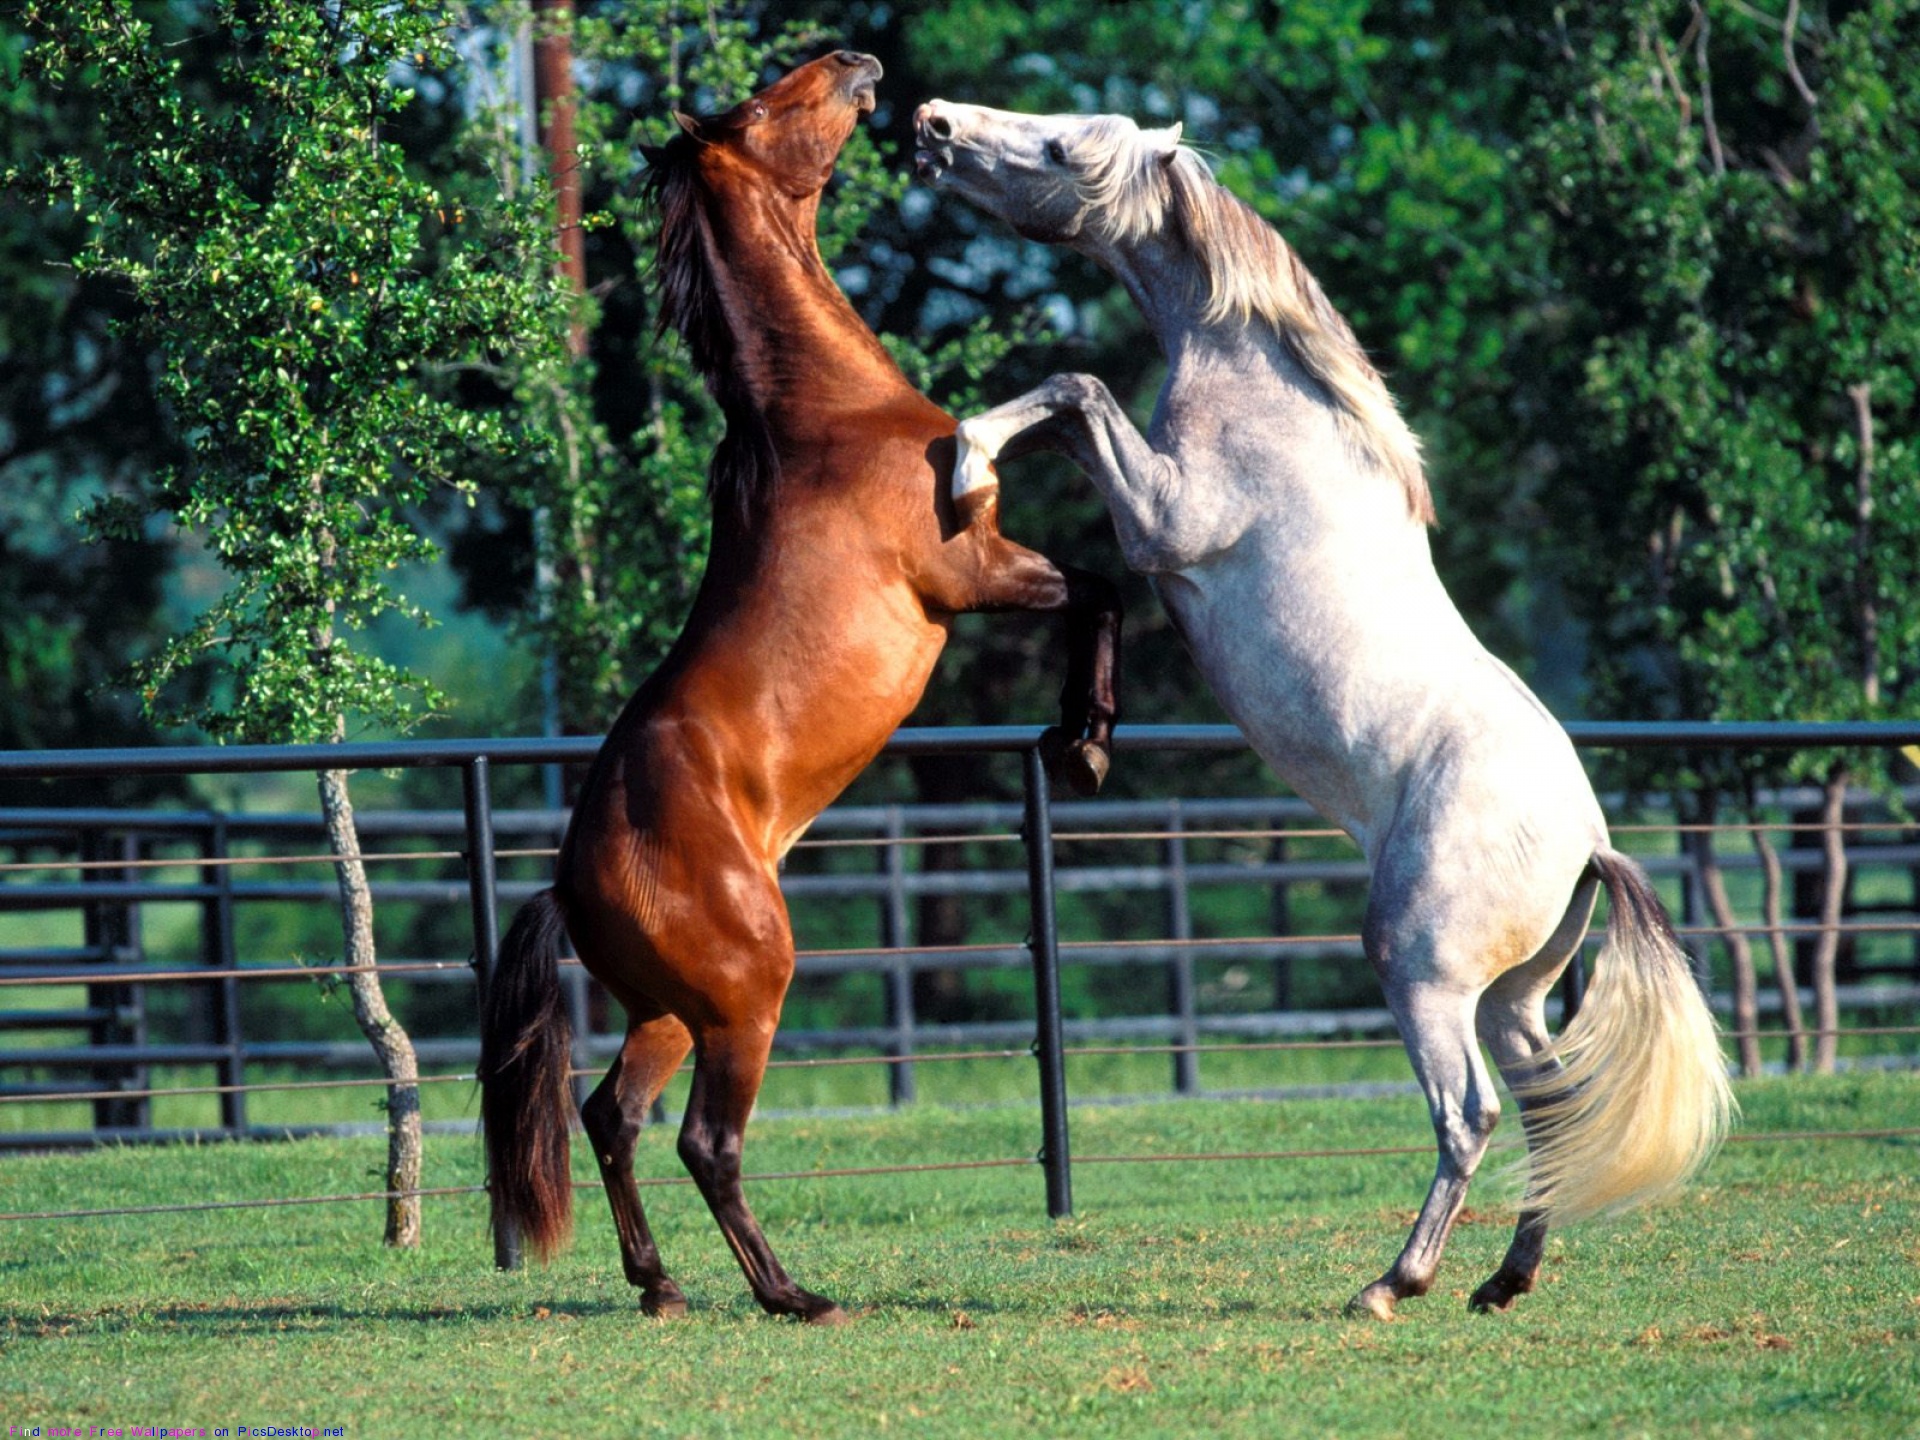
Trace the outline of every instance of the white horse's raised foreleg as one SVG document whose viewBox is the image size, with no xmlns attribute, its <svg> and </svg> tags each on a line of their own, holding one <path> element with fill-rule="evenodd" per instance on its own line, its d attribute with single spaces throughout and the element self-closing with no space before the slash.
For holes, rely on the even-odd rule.
<svg viewBox="0 0 1920 1440">
<path fill-rule="evenodd" d="M 1186 489 L 1174 458 L 1157 451 L 1137 429 L 1102 382 L 1086 374 L 1060 374 L 1023 396 L 959 424 L 954 485 L 956 501 L 972 490 L 995 484 L 990 463 L 1013 445 L 1017 454 L 1045 448 L 1065 454 L 1089 475 L 1106 500 L 1127 565 L 1148 575 L 1186 569 L 1232 542 L 1245 528 L 1246 520 Z"/>
</svg>

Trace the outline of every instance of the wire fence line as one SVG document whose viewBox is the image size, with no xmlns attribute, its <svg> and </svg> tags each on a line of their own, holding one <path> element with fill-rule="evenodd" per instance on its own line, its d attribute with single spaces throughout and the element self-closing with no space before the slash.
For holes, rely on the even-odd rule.
<svg viewBox="0 0 1920 1440">
<path fill-rule="evenodd" d="M 1197 935 L 1187 896 L 1194 886 L 1239 884 L 1294 889 L 1360 887 L 1366 868 L 1350 841 L 1290 797 L 1051 803 L 1038 768 L 1037 731 L 901 732 L 894 754 L 998 753 L 1022 758 L 1022 801 L 922 807 L 866 806 L 828 812 L 796 849 L 829 863 L 864 848 L 876 857 L 867 875 L 842 869 L 788 876 L 794 897 L 867 900 L 878 908 L 882 943 L 801 950 L 801 974 L 871 976 L 886 988 L 886 1022 L 786 1036 L 792 1046 L 874 1049 L 878 1054 L 779 1056 L 778 1069 L 881 1066 L 895 1104 L 913 1100 L 915 1068 L 965 1060 L 1038 1059 L 1049 1213 L 1068 1209 L 1065 1064 L 1098 1056 L 1156 1057 L 1171 1064 L 1173 1089 L 1198 1094 L 1198 1058 L 1229 1053 L 1387 1050 L 1399 1042 L 1365 1035 L 1391 1026 L 1383 1010 L 1206 1012 L 1197 1001 L 1201 980 L 1222 966 L 1303 964 L 1361 953 L 1354 930 Z M 235 905 L 331 897 L 328 881 L 248 881 L 267 870 L 339 863 L 298 840 L 316 833 L 317 817 L 210 812 L 0 810 L 0 842 L 20 858 L 0 866 L 0 909 L 82 907 L 89 918 L 85 959 L 48 950 L 0 952 L 0 994 L 85 985 L 88 1005 L 37 1012 L 0 1009 L 0 1021 L 43 1013 L 45 1030 L 88 1031 L 91 1044 L 66 1053 L 44 1045 L 0 1053 L 0 1071 L 93 1067 L 97 1081 L 83 1089 L 39 1084 L 0 1094 L 1 1113 L 66 1101 L 95 1105 L 95 1125 L 119 1136 L 148 1100 L 219 1099 L 225 1132 L 242 1135 L 248 1094 L 394 1085 L 389 1079 L 247 1080 L 246 1067 L 349 1046 L 254 1046 L 234 1027 L 207 1044 L 143 1047 L 144 1031 L 115 1043 L 114 1015 L 154 987 L 198 986 L 234 1008 L 242 982 L 325 982 L 363 969 L 418 982 L 486 980 L 500 903 L 539 884 L 500 876 L 497 866 L 551 857 L 552 844 L 497 844 L 498 836 L 557 836 L 563 813 L 491 811 L 490 765 L 584 758 L 593 740 L 231 750 L 0 757 L 0 779 L 25 774 L 211 772 L 420 765 L 460 768 L 465 812 L 363 814 L 363 834 L 400 840 L 364 850 L 360 859 L 395 874 L 431 865 L 454 873 L 385 882 L 375 895 L 423 904 L 466 903 L 472 914 L 471 959 L 384 961 L 375 966 L 243 964 L 231 934 Z M 1920 990 L 1920 852 L 1909 820 L 1867 816 L 1856 807 L 1843 829 L 1864 863 L 1909 879 L 1898 914 L 1716 924 L 1702 916 L 1695 862 L 1687 853 L 1642 856 L 1660 880 L 1680 887 L 1679 932 L 1697 946 L 1738 934 L 1800 945 L 1823 936 L 1854 948 L 1914 940 L 1911 954 L 1889 970 L 1911 983 L 1855 985 L 1853 999 L 1878 1011 L 1915 1012 Z M 911 981 L 924 970 L 1033 968 L 1035 1019 L 922 1026 L 914 1016 Z M 1681 727 L 1587 727 L 1586 744 L 1912 744 L 1920 727 Z M 907 901 L 930 896 L 1026 896 L 1030 933 L 1024 941 L 916 944 L 905 921 Z M 1059 996 L 1061 966 L 1159 966 L 1167 976 L 1168 1004 L 1160 1013 L 1127 1019 L 1065 1018 Z M 1050 919 L 1054 896 L 1153 892 L 1166 900 L 1161 935 L 1065 939 Z M 144 962 L 136 918 L 141 906 L 169 903 L 203 907 L 207 965 Z M 1818 832 L 1792 813 L 1811 804 L 1812 793 L 1781 795 L 1775 817 L 1744 822 L 1614 826 L 1638 836 Z M 1028 868 L 909 869 L 902 857 L 930 847 L 1021 846 Z M 1132 727 L 1121 749 L 1227 750 L 1243 743 L 1225 727 Z M 219 1084 L 173 1086 L 142 1081 L 147 1064 L 213 1064 Z M 1153 845 L 1151 862 L 1053 863 L 1056 847 L 1105 847 L 1109 855 Z M 1902 1040 L 1920 1027 L 1860 1022 L 1831 1032 L 1866 1040 Z M 937 1037 L 1009 1039 L 1025 1031 L 1025 1047 L 929 1050 Z M 584 973 L 575 960 L 566 965 L 576 1022 L 586 1018 Z M 580 1063 L 618 1039 L 577 1025 Z M 1779 857 L 1789 874 L 1811 872 L 1819 855 L 1787 847 Z M 1764 1027 L 1724 1033 L 1779 1044 L 1789 1031 Z M 1730 851 L 1721 862 L 1729 872 L 1756 870 L 1759 859 Z M 1202 847 L 1249 846 L 1261 852 L 1198 860 Z M 79 834 L 94 851 L 40 858 Z M 415 1084 L 473 1083 L 466 1072 L 420 1076 Z M 1217 1030 L 1240 1038 L 1214 1043 L 1199 1037 Z M 1296 1028 L 1306 1038 L 1259 1039 Z M 34 875 L 81 877 L 35 884 Z M 577 1062 L 576 1079 L 599 1073 Z"/>
<path fill-rule="evenodd" d="M 258 1081 L 239 1086 L 214 1085 L 154 1087 L 139 1089 L 57 1090 L 0 1095 L 0 1105 L 143 1098 L 173 1098 L 227 1094 L 240 1090 L 250 1093 L 277 1093 L 327 1089 L 402 1088 L 448 1083 L 479 1083 L 477 1072 L 422 1074 L 405 1081 L 382 1077 L 344 1077 L 305 1081 Z M 1398 1050 L 1403 1043 L 1395 1038 L 1168 1045 L 1096 1045 L 1067 1047 L 1066 1060 L 1106 1056 L 1171 1056 L 1179 1054 L 1246 1054 L 1294 1051 L 1329 1052 L 1364 1050 Z M 918 1053 L 911 1055 L 865 1055 L 776 1059 L 768 1061 L 769 1070 L 791 1070 L 1032 1059 L 1035 1051 L 1030 1047 Z M 1809 1027 L 1798 1033 L 1811 1038 L 1827 1034 L 1866 1037 L 1920 1036 L 1920 1025 L 1888 1026 Z M 1722 1040 L 1749 1038 L 1784 1042 L 1794 1033 L 1783 1029 L 1721 1029 Z M 596 1079 L 602 1072 L 596 1067 L 575 1067 L 566 1072 L 570 1080 Z M 691 1074 L 691 1059 L 676 1073 Z"/>
<path fill-rule="evenodd" d="M 489 1188 L 482 1184 L 320 1195 L 33 1211 L 0 1212 L 0 1223 L 85 1219 L 291 1207 L 365 1201 L 485 1195 Z M 1076 1165 L 1286 1162 L 1432 1155 L 1431 1145 L 1122 1154 L 1077 1154 Z M 1041 1155 L 749 1173 L 740 1178 L 747 1183 L 886 1177 L 914 1174 L 1034 1167 L 1045 1163 Z M 1815 1141 L 1867 1141 L 1920 1139 L 1920 1127 L 1890 1127 L 1876 1129 L 1737 1132 L 1727 1137 L 1728 1143 L 1755 1144 Z M 689 1176 L 635 1177 L 638 1187 L 686 1186 L 694 1183 Z M 574 1178 L 570 1183 L 575 1191 L 604 1189 L 603 1181 Z"/>
</svg>

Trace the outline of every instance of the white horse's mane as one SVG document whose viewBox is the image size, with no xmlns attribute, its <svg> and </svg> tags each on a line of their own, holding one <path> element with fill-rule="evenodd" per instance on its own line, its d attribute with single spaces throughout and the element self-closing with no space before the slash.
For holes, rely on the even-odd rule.
<svg viewBox="0 0 1920 1440">
<path fill-rule="evenodd" d="M 1209 322 L 1262 320 L 1274 328 L 1297 361 L 1332 396 L 1352 442 L 1403 485 L 1411 513 L 1421 524 L 1432 524 L 1434 512 L 1417 441 L 1350 328 L 1288 243 L 1251 208 L 1218 183 L 1202 156 L 1183 145 L 1169 150 L 1122 116 L 1093 116 L 1070 144 L 1081 196 L 1113 239 L 1126 241 L 1163 230 L 1171 214 L 1200 265 L 1208 286 L 1202 317 Z"/>
</svg>

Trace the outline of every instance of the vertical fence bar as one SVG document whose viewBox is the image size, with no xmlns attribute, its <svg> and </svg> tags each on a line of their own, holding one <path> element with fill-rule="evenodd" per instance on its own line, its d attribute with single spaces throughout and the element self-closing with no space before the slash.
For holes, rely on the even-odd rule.
<svg viewBox="0 0 1920 1440">
<path fill-rule="evenodd" d="M 213 1040 L 226 1051 L 217 1066 L 220 1085 L 233 1087 L 220 1095 L 221 1127 L 234 1139 L 244 1135 L 247 1125 L 244 1085 L 245 1059 L 240 987 L 237 977 L 217 981 L 212 1006 Z M 203 913 L 203 948 L 207 965 L 232 972 L 237 969 L 232 865 L 225 863 L 230 856 L 230 833 L 227 815 L 218 814 L 209 827 L 206 842 L 207 857 L 217 863 L 204 867 L 204 878 L 216 891 L 215 897 L 205 903 Z"/>
<path fill-rule="evenodd" d="M 1284 875 L 1273 882 L 1269 914 L 1270 934 L 1283 937 L 1291 936 L 1293 920 L 1290 885 Z M 1273 986 L 1272 1009 L 1283 1012 L 1292 1009 L 1293 985 L 1293 960 L 1286 947 L 1277 947 L 1273 964 Z M 1289 860 L 1288 843 L 1285 837 L 1276 835 L 1270 842 L 1269 858 L 1276 867 L 1284 867 Z M 1276 813 L 1268 817 L 1271 828 L 1281 829 L 1285 818 Z"/>
<path fill-rule="evenodd" d="M 123 984 L 89 983 L 86 989 L 86 1008 L 93 1018 L 88 1028 L 91 1045 L 139 1045 L 144 1043 L 144 1025 L 135 1025 L 134 989 Z M 84 941 L 94 958 L 107 967 L 134 958 L 133 906 L 126 902 L 91 901 L 83 909 Z M 94 1129 L 144 1129 L 148 1124 L 148 1108 L 145 1100 L 95 1099 L 92 1107 Z M 117 848 L 106 833 L 88 829 L 81 834 L 80 858 L 93 862 L 138 858 L 137 842 L 131 834 L 123 835 Z M 97 1089 L 140 1088 L 141 1072 L 124 1063 L 96 1066 L 93 1073 Z M 101 881 L 126 881 L 133 872 L 117 869 L 103 869 L 93 874 Z"/>
<path fill-rule="evenodd" d="M 484 754 L 467 761 L 463 768 L 463 789 L 466 851 L 475 952 L 476 992 L 479 1007 L 483 1012 L 493 977 L 499 942 L 496 863 L 490 785 L 490 765 Z M 513 1271 L 521 1265 L 521 1238 L 514 1226 L 499 1224 L 493 1232 L 496 1268 Z"/>
<path fill-rule="evenodd" d="M 1199 1090 L 1199 1065 L 1194 962 L 1192 951 L 1181 948 L 1169 965 L 1169 1009 L 1177 1025 L 1173 1055 L 1173 1082 L 1176 1093 L 1190 1096 Z M 1169 936 L 1179 942 L 1193 939 L 1183 811 L 1179 799 L 1169 800 L 1164 862 L 1168 873 L 1167 920 Z"/>
<path fill-rule="evenodd" d="M 1687 865 L 1680 871 L 1682 924 L 1696 933 L 1682 941 L 1694 979 L 1704 995 L 1712 996 L 1710 942 L 1698 934 L 1709 927 L 1709 919 L 1697 859 L 1683 832 L 1677 832 L 1676 842 Z M 1676 809 L 1675 828 L 1686 823 L 1686 817 Z"/>
<path fill-rule="evenodd" d="M 124 1033 L 132 1045 L 143 1049 L 150 1043 L 145 986 L 135 984 L 123 987 L 120 992 L 128 1011 Z M 120 939 L 130 958 L 144 956 L 144 913 L 139 902 L 131 900 L 120 911 Z M 122 1113 L 121 1123 L 129 1129 L 144 1130 L 151 1128 L 151 1099 L 143 1095 L 120 1102 Z M 131 863 L 143 858 L 142 842 L 130 832 L 120 842 L 120 858 Z M 127 1074 L 130 1088 L 145 1090 L 152 1085 L 151 1074 L 145 1062 L 141 1062 Z M 119 873 L 119 879 L 132 881 L 139 872 L 130 868 Z"/>
<path fill-rule="evenodd" d="M 895 955 L 884 975 L 887 988 L 887 1023 L 893 1033 L 888 1052 L 896 1062 L 887 1067 L 890 1104 L 897 1106 L 913 1103 L 916 1098 L 916 1082 L 911 1059 L 916 1021 L 911 964 L 904 955 Z M 881 945 L 898 951 L 911 943 L 905 882 L 905 823 L 901 807 L 892 804 L 885 809 L 885 843 L 881 849 L 880 863 L 887 880 L 882 912 Z"/>
<path fill-rule="evenodd" d="M 1043 1138 L 1040 1160 L 1045 1171 L 1048 1215 L 1056 1220 L 1072 1214 L 1070 1159 L 1057 925 L 1054 889 L 1053 843 L 1047 773 L 1038 747 L 1025 751 L 1023 836 L 1027 854 L 1031 926 L 1028 945 L 1032 956 L 1036 997 L 1036 1053 L 1039 1061 Z"/>
<path fill-rule="evenodd" d="M 463 766 L 463 790 L 466 846 L 475 957 L 474 963 L 482 1001 L 492 980 L 498 945 L 497 886 L 489 762 L 486 756 L 477 756 Z"/>
</svg>

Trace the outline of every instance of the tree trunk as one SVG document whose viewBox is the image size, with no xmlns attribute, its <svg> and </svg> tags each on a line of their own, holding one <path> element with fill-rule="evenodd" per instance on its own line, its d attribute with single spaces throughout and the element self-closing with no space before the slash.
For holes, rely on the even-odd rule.
<svg viewBox="0 0 1920 1440">
<path fill-rule="evenodd" d="M 1712 832 L 1713 808 L 1709 801 L 1700 826 L 1689 837 L 1696 868 L 1708 906 L 1731 958 L 1733 1017 L 1741 1075 L 1750 1079 L 1763 1073 L 1758 1028 L 1757 980 L 1752 949 L 1747 936 L 1740 930 L 1727 893 L 1723 871 L 1718 864 Z"/>
<path fill-rule="evenodd" d="M 390 1084 L 387 1090 L 388 1160 L 385 1188 L 390 1192 L 384 1240 L 389 1246 L 415 1248 L 420 1244 L 421 1227 L 419 1191 L 422 1173 L 422 1139 L 417 1060 L 411 1040 L 389 1010 L 374 966 L 376 957 L 372 925 L 372 903 L 348 789 L 348 772 L 334 770 L 319 773 L 319 795 L 336 867 L 342 907 L 344 962 L 356 1021 L 368 1039 Z"/>
<path fill-rule="evenodd" d="M 1757 828 L 1753 832 L 1753 843 L 1763 868 L 1763 905 L 1777 988 L 1781 997 L 1783 1024 L 1787 1040 L 1786 1066 L 1792 1071 L 1804 1071 L 1807 1065 L 1807 1041 L 1793 961 L 1793 952 L 1782 927 L 1782 866 L 1777 852 L 1764 832 Z"/>
<path fill-rule="evenodd" d="M 1822 813 L 1823 880 L 1820 910 L 1820 928 L 1811 974 L 1815 1005 L 1814 1072 L 1821 1074 L 1833 1074 L 1837 1057 L 1838 1021 L 1836 982 L 1837 958 L 1841 938 L 1839 930 L 1848 875 L 1843 824 L 1848 774 L 1844 766 L 1837 766 L 1825 783 Z"/>
</svg>

